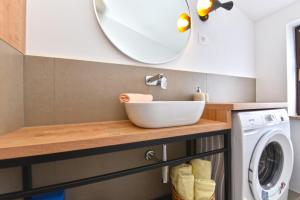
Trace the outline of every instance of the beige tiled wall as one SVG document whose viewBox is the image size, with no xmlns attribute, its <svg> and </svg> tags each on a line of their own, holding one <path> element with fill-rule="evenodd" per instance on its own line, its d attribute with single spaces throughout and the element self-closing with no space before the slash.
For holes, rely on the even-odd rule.
<svg viewBox="0 0 300 200">
<path fill-rule="evenodd" d="M 30 56 L 26 56 L 24 65 L 25 111 L 25 126 L 85 122 L 127 119 L 123 106 L 118 102 L 118 94 L 125 92 L 150 93 L 154 95 L 155 100 L 191 100 L 197 86 L 210 93 L 210 100 L 215 101 L 255 101 L 255 80 L 251 79 L 207 74 L 151 68 L 147 68 L 101 63 Z M 34 184 L 38 186 L 81 178 L 119 169 L 147 164 L 143 158 L 146 149 L 135 150 L 72 160 L 34 166 Z M 127 200 L 137 200 L 152 199 L 169 192 L 169 186 L 161 183 L 161 173 L 159 170 L 144 173 L 66 191 L 68 200 L 116 200 L 120 199 Z M 168 90 L 162 90 L 158 87 L 146 87 L 143 79 L 147 75 L 154 75 L 158 73 L 164 73 L 168 78 Z M 185 154 L 185 144 L 174 144 L 169 147 L 169 157 L 175 157 Z M 152 147 L 160 153 L 161 147 Z"/>
<path fill-rule="evenodd" d="M 127 119 L 123 107 L 118 101 L 118 94 L 125 92 L 150 93 L 154 95 L 155 100 L 190 100 L 198 85 L 205 91 L 209 92 L 211 101 L 233 101 L 238 102 L 255 100 L 255 79 L 241 78 L 180 71 L 138 67 L 82 61 L 38 57 L 26 56 L 25 61 L 24 77 L 25 99 L 25 125 L 32 125 L 54 124 L 84 122 Z M 158 73 L 164 73 L 168 78 L 168 90 L 163 90 L 158 87 L 147 87 L 144 83 L 144 77 L 147 75 L 154 75 Z"/>
<path fill-rule="evenodd" d="M 13 48 L 1 40 L 0 41 L 0 134 L 4 134 L 10 131 L 12 131 L 24 125 L 24 119 L 23 96 L 23 55 Z M 21 188 L 21 182 L 19 181 L 21 176 L 19 169 L 11 169 L 7 170 L 0 170 L 0 193 L 9 191 L 13 191 Z"/>
</svg>

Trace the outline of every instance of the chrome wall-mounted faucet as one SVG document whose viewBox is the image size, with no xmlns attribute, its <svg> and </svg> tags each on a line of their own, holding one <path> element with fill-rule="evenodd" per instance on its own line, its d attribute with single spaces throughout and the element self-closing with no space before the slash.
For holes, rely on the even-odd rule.
<svg viewBox="0 0 300 200">
<path fill-rule="evenodd" d="M 163 89 L 167 89 L 167 77 L 166 77 L 162 74 L 158 74 L 154 76 L 147 76 L 145 77 L 145 81 L 146 85 L 151 86 L 159 86 Z"/>
</svg>

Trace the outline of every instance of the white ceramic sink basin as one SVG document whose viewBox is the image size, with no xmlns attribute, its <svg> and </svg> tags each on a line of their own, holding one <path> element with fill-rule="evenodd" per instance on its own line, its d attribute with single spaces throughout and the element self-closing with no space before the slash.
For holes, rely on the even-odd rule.
<svg viewBox="0 0 300 200">
<path fill-rule="evenodd" d="M 205 105 L 205 101 L 153 101 L 151 102 L 141 102 L 125 103 L 125 108 L 128 116 L 131 122 L 140 127 L 147 128 L 161 128 L 168 127 L 189 125 L 197 123 L 202 115 Z"/>
</svg>

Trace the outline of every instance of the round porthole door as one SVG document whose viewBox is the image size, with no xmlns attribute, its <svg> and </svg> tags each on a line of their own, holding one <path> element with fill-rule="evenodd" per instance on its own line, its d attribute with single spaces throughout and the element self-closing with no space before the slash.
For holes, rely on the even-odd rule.
<svg viewBox="0 0 300 200">
<path fill-rule="evenodd" d="M 259 140 L 253 153 L 249 169 L 249 182 L 251 190 L 253 195 L 256 200 L 275 200 L 279 199 L 288 187 L 287 187 L 291 177 L 293 166 L 294 156 L 293 147 L 290 139 L 283 132 L 276 130 L 278 131 L 271 131 L 267 133 Z"/>
</svg>

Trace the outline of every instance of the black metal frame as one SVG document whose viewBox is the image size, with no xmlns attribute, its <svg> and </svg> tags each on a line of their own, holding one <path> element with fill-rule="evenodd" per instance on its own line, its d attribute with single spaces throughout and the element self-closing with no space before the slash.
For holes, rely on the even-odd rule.
<svg viewBox="0 0 300 200">
<path fill-rule="evenodd" d="M 5 160 L 0 160 L 0 169 L 5 168 L 21 166 L 22 167 L 23 181 L 23 190 L 21 191 L 3 194 L 0 195 L 0 200 L 11 200 L 20 198 L 24 198 L 26 200 L 30 200 L 32 196 L 39 194 L 63 190 L 90 184 L 134 174 L 159 168 L 166 166 L 172 166 L 187 162 L 193 159 L 217 154 L 224 153 L 225 170 L 224 168 L 225 176 L 225 186 L 226 200 L 231 200 L 231 130 L 225 130 L 216 132 L 196 134 L 192 135 L 175 137 L 156 140 L 146 141 L 127 144 L 119 145 L 76 151 L 61 153 L 47 155 L 13 159 Z M 186 141 L 187 152 L 187 156 L 182 157 L 175 159 L 166 161 L 162 161 L 147 165 L 115 172 L 91 177 L 67 182 L 41 187 L 33 188 L 32 183 L 32 171 L 31 166 L 35 164 L 63 160 L 82 157 L 101 154 L 127 150 L 150 146 L 174 143 Z M 222 134 L 224 137 L 224 147 L 220 149 L 210 151 L 201 153 L 197 153 L 196 140 L 201 138 L 217 136 Z"/>
</svg>

